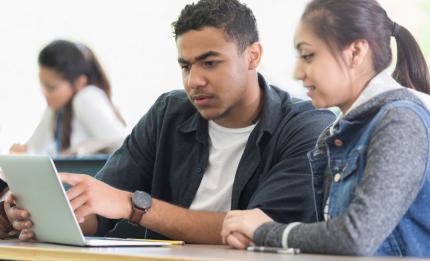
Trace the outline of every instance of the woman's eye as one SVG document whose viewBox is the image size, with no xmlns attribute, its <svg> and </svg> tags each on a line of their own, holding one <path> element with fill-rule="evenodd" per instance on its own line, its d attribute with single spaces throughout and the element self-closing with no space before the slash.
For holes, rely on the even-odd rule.
<svg viewBox="0 0 430 261">
<path fill-rule="evenodd" d="M 56 90 L 56 86 L 51 85 L 47 85 L 46 88 L 47 91 L 50 92 L 54 92 Z"/>
<path fill-rule="evenodd" d="M 301 55 L 301 58 L 306 62 L 310 62 L 311 60 L 314 55 L 313 53 L 309 54 L 305 54 Z"/>
</svg>

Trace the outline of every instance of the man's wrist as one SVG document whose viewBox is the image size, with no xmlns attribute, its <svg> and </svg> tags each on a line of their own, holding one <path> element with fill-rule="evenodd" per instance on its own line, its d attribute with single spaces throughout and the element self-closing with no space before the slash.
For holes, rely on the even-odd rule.
<svg viewBox="0 0 430 261">
<path fill-rule="evenodd" d="M 152 205 L 152 196 L 146 192 L 142 191 L 136 191 L 132 194 L 131 199 L 131 207 L 132 207 L 130 215 L 128 219 L 132 224 L 136 224 L 137 225 L 141 223 L 141 220 L 144 214 L 148 212 Z"/>
<path fill-rule="evenodd" d="M 132 200 L 131 202 L 132 193 L 128 192 L 125 192 L 124 199 L 124 205 L 123 203 L 124 208 L 122 216 L 123 219 L 129 219 L 130 216 L 132 212 Z"/>
</svg>

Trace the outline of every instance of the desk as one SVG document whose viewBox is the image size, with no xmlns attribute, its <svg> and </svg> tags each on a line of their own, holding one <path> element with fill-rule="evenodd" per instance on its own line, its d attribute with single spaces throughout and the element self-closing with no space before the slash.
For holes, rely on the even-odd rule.
<svg viewBox="0 0 430 261">
<path fill-rule="evenodd" d="M 73 247 L 49 244 L 33 243 L 28 243 L 4 240 L 0 242 L 0 259 L 15 260 L 42 260 L 46 261 L 55 260 L 73 260 L 94 261 L 99 260 L 114 261 L 155 260 L 186 261 L 203 260 L 210 261 L 223 260 L 227 261 L 238 260 L 244 260 L 261 261 L 265 260 L 274 261 L 340 261 L 354 261 L 358 260 L 371 261 L 404 260 L 418 260 L 416 259 L 394 258 L 368 257 L 353 257 L 303 254 L 299 255 L 282 255 L 278 254 L 250 252 L 239 250 L 235 250 L 225 246 L 196 245 L 190 244 L 182 246 L 178 246 L 151 248 L 119 247 L 87 248 Z"/>
<path fill-rule="evenodd" d="M 101 154 L 96 155 L 82 156 L 62 156 L 54 157 L 53 160 L 58 172 L 68 172 L 86 174 L 93 176 L 102 168 L 108 159 L 109 155 Z"/>
</svg>

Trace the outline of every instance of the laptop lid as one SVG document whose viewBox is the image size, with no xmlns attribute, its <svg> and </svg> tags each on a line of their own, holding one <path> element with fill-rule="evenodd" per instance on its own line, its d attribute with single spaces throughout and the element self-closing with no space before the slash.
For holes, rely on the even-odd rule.
<svg viewBox="0 0 430 261">
<path fill-rule="evenodd" d="M 52 160 L 49 156 L 39 155 L 0 155 L 0 166 L 6 178 L 8 184 L 16 199 L 17 206 L 29 210 L 34 225 L 32 229 L 35 235 L 36 240 L 47 242 L 71 245 L 84 246 L 158 246 L 169 245 L 172 243 L 166 242 L 159 242 L 139 240 L 132 240 L 120 239 L 116 240 L 99 238 L 95 238 L 87 242 L 83 235 L 79 225 L 58 175 L 54 164 Z"/>
<path fill-rule="evenodd" d="M 66 196 L 65 192 L 52 161 L 48 156 L 18 155 L 0 155 L 0 166 L 4 173 L 7 182 L 16 199 L 17 206 L 29 210 L 34 225 L 32 229 L 37 240 L 42 241 L 82 246 L 86 244 L 78 223 L 74 215 L 70 204 Z"/>
</svg>

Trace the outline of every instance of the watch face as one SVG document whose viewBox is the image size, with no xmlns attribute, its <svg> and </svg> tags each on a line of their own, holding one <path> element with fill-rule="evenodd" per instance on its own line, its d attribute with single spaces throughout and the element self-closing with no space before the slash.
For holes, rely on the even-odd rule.
<svg viewBox="0 0 430 261">
<path fill-rule="evenodd" d="M 147 211 L 151 206 L 152 202 L 152 198 L 148 193 L 141 191 L 137 191 L 133 193 L 132 198 L 133 205 L 137 208 Z"/>
</svg>

